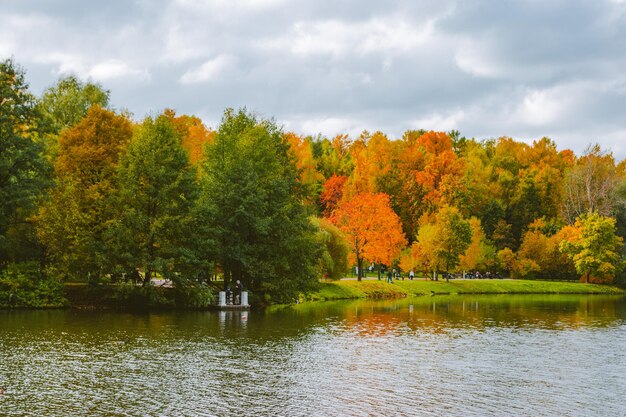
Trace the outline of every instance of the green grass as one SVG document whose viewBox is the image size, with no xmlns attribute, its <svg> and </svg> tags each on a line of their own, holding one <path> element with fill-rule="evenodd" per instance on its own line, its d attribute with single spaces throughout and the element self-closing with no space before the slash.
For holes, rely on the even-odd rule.
<svg viewBox="0 0 626 417">
<path fill-rule="evenodd" d="M 308 294 L 306 298 L 309 300 L 332 300 L 345 299 L 368 298 L 396 298 L 405 297 L 410 294 L 404 289 L 396 285 L 386 283 L 385 281 L 371 280 L 366 280 L 359 282 L 355 280 L 347 280 L 345 281 L 339 281 L 331 283 L 323 283 L 321 289 L 314 293 Z"/>
<path fill-rule="evenodd" d="M 397 298 L 409 296 L 432 295 L 483 294 L 625 294 L 624 290 L 611 286 L 570 282 L 518 280 L 456 280 L 446 281 L 405 280 L 396 281 L 392 284 L 376 280 L 366 280 L 359 282 L 355 280 L 343 280 L 331 283 L 323 283 L 320 290 L 306 296 L 307 300 L 329 300 L 367 298 Z"/>
</svg>

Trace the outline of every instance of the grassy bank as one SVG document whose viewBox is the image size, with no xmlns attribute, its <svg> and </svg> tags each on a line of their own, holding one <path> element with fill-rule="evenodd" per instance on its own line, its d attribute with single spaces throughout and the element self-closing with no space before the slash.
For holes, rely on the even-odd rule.
<svg viewBox="0 0 626 417">
<path fill-rule="evenodd" d="M 626 294 L 624 290 L 611 286 L 570 282 L 539 281 L 521 280 L 452 280 L 448 282 L 442 281 L 404 280 L 396 281 L 392 284 L 376 280 L 366 280 L 359 282 L 355 280 L 343 280 L 330 283 L 323 283 L 320 290 L 307 296 L 307 300 L 328 300 L 370 298 L 397 298 L 409 296 L 432 295 L 483 294 Z"/>
</svg>

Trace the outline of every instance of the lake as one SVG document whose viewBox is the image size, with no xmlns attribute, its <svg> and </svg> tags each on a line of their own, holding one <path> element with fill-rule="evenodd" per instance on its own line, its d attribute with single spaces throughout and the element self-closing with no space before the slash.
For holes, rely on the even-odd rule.
<svg viewBox="0 0 626 417">
<path fill-rule="evenodd" d="M 419 416 L 516 416 L 626 416 L 626 297 L 559 295 L 505 295 L 501 296 L 436 296 L 387 301 L 351 301 L 316 303 L 248 312 L 188 312 L 137 314 L 68 310 L 46 311 L 0 311 L 0 383 L 7 391 L 0 398 L 0 416 L 210 416 L 214 415 Z"/>
</svg>

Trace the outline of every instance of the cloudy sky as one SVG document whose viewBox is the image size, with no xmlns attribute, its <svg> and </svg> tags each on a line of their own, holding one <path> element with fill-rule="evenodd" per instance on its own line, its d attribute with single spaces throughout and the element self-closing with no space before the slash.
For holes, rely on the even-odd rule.
<svg viewBox="0 0 626 417">
<path fill-rule="evenodd" d="M 459 130 L 463 135 L 479 139 L 503 136 L 529 141 L 548 135 L 560 147 L 581 151 L 588 143 L 598 142 L 621 159 L 626 157 L 626 0 L 498 0 L 379 1 L 375 0 L 118 0 L 96 1 L 72 0 L 0 0 L 0 58 L 13 57 L 25 70 L 33 92 L 39 94 L 61 76 L 72 73 L 96 81 L 111 91 L 112 105 L 130 110 L 138 118 L 169 108 L 201 117 L 209 126 L 216 127 L 225 107 L 246 107 L 266 117 L 274 117 L 285 129 L 299 133 L 328 135 L 380 130 L 397 139 L 407 129 Z"/>
</svg>

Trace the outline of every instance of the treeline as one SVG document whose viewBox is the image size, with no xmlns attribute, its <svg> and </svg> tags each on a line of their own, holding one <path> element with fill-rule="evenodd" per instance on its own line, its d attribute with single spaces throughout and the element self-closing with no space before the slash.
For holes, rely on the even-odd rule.
<svg viewBox="0 0 626 417">
<path fill-rule="evenodd" d="M 137 123 L 127 113 L 109 108 L 109 92 L 98 85 L 67 76 L 36 98 L 29 91 L 23 72 L 11 59 L 0 63 L 0 295 L 16 282 L 41 283 L 82 280 L 94 283 L 142 280 L 147 286 L 153 277 L 167 278 L 191 299 L 215 273 L 223 276 L 227 284 L 237 278 L 265 302 L 287 301 L 314 287 L 320 277 L 338 278 L 353 264 L 362 271 L 371 264 L 437 276 L 439 272 L 479 271 L 531 278 L 568 279 L 577 276 L 610 283 L 622 269 L 622 239 L 626 232 L 626 188 L 624 162 L 617 164 L 611 154 L 595 145 L 578 158 L 571 150 L 560 150 L 546 137 L 530 145 L 508 138 L 480 141 L 463 137 L 457 132 L 408 131 L 396 141 L 379 132 L 364 132 L 356 139 L 341 134 L 333 138 L 303 137 L 281 130 L 274 121 L 259 118 L 245 110 L 226 110 L 220 126 L 208 130 L 197 117 L 176 115 L 171 109 Z"/>
</svg>

